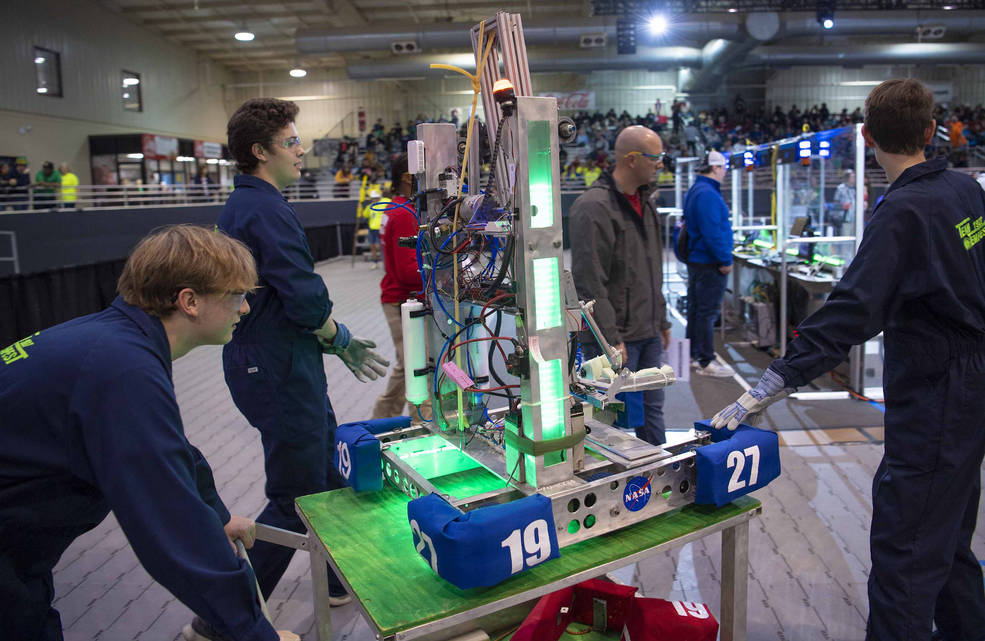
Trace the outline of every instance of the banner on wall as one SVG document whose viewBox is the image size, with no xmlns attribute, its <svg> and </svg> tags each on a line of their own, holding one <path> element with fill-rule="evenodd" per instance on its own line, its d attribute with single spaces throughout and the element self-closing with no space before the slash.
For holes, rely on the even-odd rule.
<svg viewBox="0 0 985 641">
<path fill-rule="evenodd" d="M 545 92 L 536 94 L 541 97 L 556 97 L 559 111 L 572 110 L 576 111 L 585 110 L 595 110 L 595 91 L 576 91 L 574 92 Z"/>
<path fill-rule="evenodd" d="M 159 136 L 151 134 L 142 134 L 142 151 L 145 159 L 155 159 L 159 160 L 174 159 L 178 153 L 178 139 L 173 137 Z"/>
<path fill-rule="evenodd" d="M 197 158 L 214 158 L 216 159 L 221 158 L 222 152 L 222 147 L 221 143 L 215 142 L 195 140 L 194 143 L 194 156 Z"/>
</svg>

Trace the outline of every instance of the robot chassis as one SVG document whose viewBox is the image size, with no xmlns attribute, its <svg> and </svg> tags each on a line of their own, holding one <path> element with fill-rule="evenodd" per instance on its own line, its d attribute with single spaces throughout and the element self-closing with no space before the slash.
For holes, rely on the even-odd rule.
<svg viewBox="0 0 985 641">
<path fill-rule="evenodd" d="M 591 316 L 591 303 L 579 302 L 570 273 L 563 270 L 560 195 L 559 142 L 574 138 L 574 123 L 559 116 L 555 98 L 532 96 L 520 15 L 501 12 L 471 29 L 494 173 L 481 193 L 479 189 L 480 144 L 462 145 L 454 123 L 420 124 L 408 151 L 410 171 L 417 177 L 420 236 L 401 240 L 401 244 L 417 247 L 428 303 L 407 302 L 402 307 L 407 398 L 420 404 L 424 382 L 433 410 L 432 423 L 380 434 L 385 480 L 413 498 L 435 492 L 463 511 L 539 493 L 550 498 L 560 548 L 612 531 L 694 502 L 696 480 L 695 448 L 710 442 L 708 433 L 694 430 L 670 445 L 653 446 L 610 425 L 623 405 L 614 395 L 669 386 L 676 378 L 670 366 L 635 372 L 620 367 L 620 355 L 605 340 Z M 574 371 L 570 343 L 583 321 L 608 358 L 600 357 Z M 437 479 L 464 472 L 492 477 L 500 487 L 465 486 L 458 492 Z M 516 338 L 498 336 L 504 314 L 514 317 Z M 486 407 L 494 392 L 506 390 L 507 406 L 495 409 Z M 499 350 L 508 371 L 505 381 L 493 362 L 493 349 Z M 470 194 L 458 194 L 461 172 L 468 169 Z M 495 313 L 498 319 L 496 331 L 485 320 Z M 499 386 L 480 387 L 492 374 Z M 508 355 L 500 343 L 510 344 L 514 351 Z M 470 317 L 462 322 L 463 307 Z"/>
</svg>

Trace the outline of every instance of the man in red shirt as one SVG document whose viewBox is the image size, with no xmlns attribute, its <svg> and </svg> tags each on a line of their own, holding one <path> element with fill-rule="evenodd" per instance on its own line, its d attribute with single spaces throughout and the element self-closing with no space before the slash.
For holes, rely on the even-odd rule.
<svg viewBox="0 0 985 641">
<path fill-rule="evenodd" d="M 396 363 L 393 368 L 385 391 L 376 401 L 372 415 L 373 419 L 403 415 L 405 396 L 403 345 L 400 305 L 408 299 L 422 299 L 423 286 L 418 266 L 416 248 L 399 246 L 400 237 L 418 236 L 418 222 L 409 197 L 412 192 L 412 177 L 407 171 L 407 154 L 401 154 L 392 162 L 392 200 L 382 218 L 380 228 L 380 236 L 385 272 L 381 281 L 381 302 L 396 351 Z M 414 419 L 418 414 L 418 409 L 408 403 L 409 415 Z"/>
</svg>

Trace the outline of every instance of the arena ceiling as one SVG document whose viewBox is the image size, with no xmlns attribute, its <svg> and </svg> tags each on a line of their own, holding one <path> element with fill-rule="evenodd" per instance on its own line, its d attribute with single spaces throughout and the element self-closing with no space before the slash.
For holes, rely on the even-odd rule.
<svg viewBox="0 0 985 641">
<path fill-rule="evenodd" d="M 561 42 L 528 39 L 528 49 L 541 48 L 541 56 L 604 53 L 579 49 L 577 31 L 607 33 L 608 54 L 615 53 L 617 18 L 628 16 L 639 22 L 659 5 L 674 13 L 682 30 L 652 43 L 641 24 L 640 45 L 678 45 L 702 48 L 718 37 L 737 43 L 749 30 L 745 17 L 753 12 L 774 11 L 784 16 L 774 37 L 759 40 L 759 44 L 780 45 L 787 52 L 803 46 L 805 53 L 820 46 L 844 48 L 925 42 L 952 43 L 982 43 L 984 31 L 963 22 L 966 17 L 976 24 L 985 18 L 985 0 L 837 0 L 838 16 L 852 16 L 854 30 L 824 32 L 817 25 L 814 13 L 835 0 L 297 0 L 98 0 L 102 5 L 130 21 L 234 71 L 288 69 L 298 65 L 308 69 L 351 67 L 360 63 L 383 64 L 471 49 L 464 37 L 470 26 L 500 10 L 522 13 L 525 26 L 539 27 L 541 32 L 557 22 L 574 38 Z M 407 39 L 418 42 L 414 57 L 395 53 L 387 35 L 400 32 L 411 34 Z M 234 40 L 234 33 L 246 28 L 257 36 L 250 43 Z M 324 44 L 298 52 L 301 37 Z M 449 30 L 462 34 L 463 42 L 450 46 Z M 950 27 L 921 33 L 922 26 L 949 25 Z M 753 47 L 738 48 L 741 56 Z"/>
</svg>

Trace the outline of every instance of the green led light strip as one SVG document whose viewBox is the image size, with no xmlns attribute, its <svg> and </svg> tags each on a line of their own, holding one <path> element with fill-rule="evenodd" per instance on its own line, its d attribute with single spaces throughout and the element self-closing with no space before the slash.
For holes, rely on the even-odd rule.
<svg viewBox="0 0 985 641">
<path fill-rule="evenodd" d="M 533 259 L 533 278 L 535 321 L 536 331 L 559 327 L 562 323 L 560 281 L 558 261 L 556 257 Z"/>
<path fill-rule="evenodd" d="M 542 435 L 542 439 L 547 440 L 565 437 L 564 414 L 564 403 L 565 391 L 561 360 L 555 359 L 539 364 L 538 373 L 540 388 L 540 404 Z M 563 458 L 563 452 L 552 452 L 544 455 L 544 462 L 545 466 L 561 462 Z"/>
<path fill-rule="evenodd" d="M 527 148 L 529 172 L 528 176 L 531 218 L 530 227 L 535 229 L 554 226 L 553 203 L 553 186 L 550 125 L 549 121 L 528 121 L 527 126 Z"/>
</svg>

